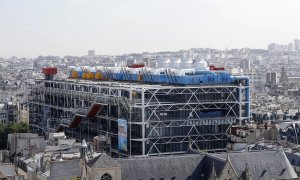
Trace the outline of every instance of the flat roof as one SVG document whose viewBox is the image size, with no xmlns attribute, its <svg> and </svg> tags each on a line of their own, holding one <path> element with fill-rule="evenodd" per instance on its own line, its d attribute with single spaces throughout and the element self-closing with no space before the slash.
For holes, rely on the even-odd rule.
<svg viewBox="0 0 300 180">
<path fill-rule="evenodd" d="M 117 81 L 97 81 L 93 80 L 73 79 L 68 79 L 70 78 L 63 80 L 53 80 L 37 79 L 36 81 L 48 82 L 63 83 L 67 84 L 70 83 L 74 83 L 84 85 L 95 85 L 106 86 L 122 88 L 149 89 L 170 89 L 179 88 L 183 89 L 188 88 L 215 88 L 232 87 L 236 87 L 240 85 L 236 84 L 212 84 L 186 85 L 166 84 L 147 84 L 135 82 Z"/>
</svg>

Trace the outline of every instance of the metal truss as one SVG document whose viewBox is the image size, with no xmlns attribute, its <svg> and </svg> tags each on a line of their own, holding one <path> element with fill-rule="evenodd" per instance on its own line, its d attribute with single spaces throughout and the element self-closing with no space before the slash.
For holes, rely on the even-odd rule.
<svg viewBox="0 0 300 180">
<path fill-rule="evenodd" d="M 232 124 L 240 124 L 250 119 L 250 98 L 249 87 L 243 84 L 205 85 L 198 86 L 154 85 L 134 83 L 107 81 L 100 82 L 75 80 L 59 81 L 37 80 L 37 85 L 31 90 L 30 113 L 30 122 L 45 129 L 49 132 L 55 130 L 60 125 L 64 125 L 64 129 L 67 130 L 75 115 L 81 115 L 83 119 L 79 127 L 73 130 L 80 134 L 80 137 L 84 137 L 82 130 L 94 131 L 103 135 L 108 134 L 113 141 L 118 139 L 116 130 L 118 118 L 125 118 L 128 122 L 128 152 L 121 152 L 112 143 L 111 152 L 125 156 L 145 156 L 163 154 L 172 154 L 181 153 L 185 151 L 188 144 L 197 149 L 222 149 L 227 138 L 227 131 Z M 87 118 L 87 114 L 95 104 L 101 104 L 104 108 L 98 112 L 95 118 Z M 207 113 L 221 112 L 218 116 L 212 117 L 207 117 L 203 116 L 202 112 Z M 88 122 L 93 119 L 93 128 L 89 128 Z M 182 117 L 171 115 L 179 112 L 183 113 Z M 138 151 L 133 148 L 135 143 L 141 148 Z M 184 131 L 185 134 L 177 133 L 177 131 Z M 112 111 L 116 111 L 115 115 Z"/>
</svg>

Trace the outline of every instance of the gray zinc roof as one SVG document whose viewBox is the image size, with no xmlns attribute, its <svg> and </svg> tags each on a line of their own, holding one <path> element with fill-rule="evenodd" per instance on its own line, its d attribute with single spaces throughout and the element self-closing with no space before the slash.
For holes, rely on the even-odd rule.
<svg viewBox="0 0 300 180">
<path fill-rule="evenodd" d="M 204 165 L 202 170 L 203 178 L 204 179 L 208 179 L 211 173 L 212 169 L 213 165 L 215 169 L 218 176 L 220 176 L 220 174 L 223 168 L 225 163 L 225 159 L 212 155 L 208 154 L 207 153 L 203 161 Z"/>
<path fill-rule="evenodd" d="M 151 178 L 158 179 L 162 178 L 167 179 L 171 179 L 173 176 L 177 179 L 189 179 L 190 176 L 193 179 L 200 179 L 200 174 L 202 167 L 202 160 L 205 155 L 194 154 L 192 155 L 169 156 L 165 157 L 151 157 L 147 158 L 129 159 L 121 159 L 117 160 L 122 166 L 122 179 L 126 180 L 141 179 L 149 179 Z"/>
<path fill-rule="evenodd" d="M 103 153 L 98 156 L 94 158 L 86 163 L 87 165 L 88 166 L 92 168 L 101 168 L 114 167 L 118 167 L 121 165 L 116 161 L 114 160 L 106 154 L 104 153 Z"/>
<path fill-rule="evenodd" d="M 297 153 L 285 152 L 286 155 L 291 164 L 295 166 L 300 166 L 300 153 Z"/>
<path fill-rule="evenodd" d="M 15 176 L 16 174 L 15 170 L 15 166 L 11 164 L 1 164 L 0 167 L 0 171 L 1 171 L 3 175 L 8 176 Z"/>
<path fill-rule="evenodd" d="M 286 156 L 283 150 L 277 150 L 275 151 L 253 151 L 247 152 L 229 153 L 229 158 L 232 164 L 238 175 L 238 177 L 242 175 L 246 167 L 246 162 L 251 174 L 253 179 L 263 180 L 276 179 L 285 179 L 294 178 L 298 177 Z M 215 154 L 212 155 L 226 160 L 226 154 Z"/>
</svg>

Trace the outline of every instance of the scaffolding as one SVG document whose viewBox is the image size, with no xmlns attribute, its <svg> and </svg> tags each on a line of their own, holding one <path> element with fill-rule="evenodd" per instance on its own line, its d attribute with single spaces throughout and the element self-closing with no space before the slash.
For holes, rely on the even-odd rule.
<svg viewBox="0 0 300 180">
<path fill-rule="evenodd" d="M 36 86 L 31 90 L 30 107 L 30 122 L 36 128 L 43 129 L 43 132 L 64 131 L 69 136 L 80 140 L 84 138 L 90 140 L 95 136 L 99 135 L 103 135 L 108 138 L 109 152 L 113 157 L 134 156 L 143 156 L 184 153 L 190 146 L 196 149 L 203 150 L 224 150 L 227 142 L 227 133 L 231 125 L 237 124 L 241 124 L 250 119 L 250 93 L 249 84 L 242 82 L 236 82 L 231 84 L 213 85 L 187 85 L 183 86 L 175 85 L 164 85 L 120 82 L 114 81 L 102 81 L 80 80 L 68 79 L 64 81 L 50 80 L 36 80 Z M 123 151 L 118 148 L 118 118 L 127 120 L 127 151 Z"/>
</svg>

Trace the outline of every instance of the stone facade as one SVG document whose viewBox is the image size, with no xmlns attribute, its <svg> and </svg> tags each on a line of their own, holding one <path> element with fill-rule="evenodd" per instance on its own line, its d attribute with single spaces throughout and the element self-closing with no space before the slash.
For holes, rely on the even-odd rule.
<svg viewBox="0 0 300 180">
<path fill-rule="evenodd" d="M 83 166 L 82 167 L 82 180 L 121 180 L 121 165 L 111 158 L 106 154 L 102 154 L 88 162 L 84 159 L 82 161 Z"/>
</svg>

